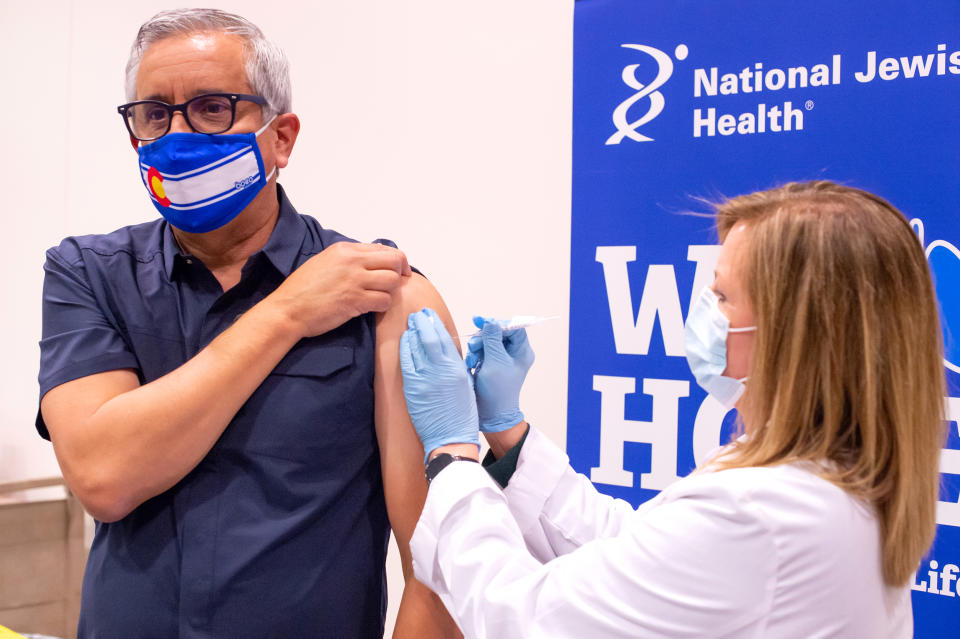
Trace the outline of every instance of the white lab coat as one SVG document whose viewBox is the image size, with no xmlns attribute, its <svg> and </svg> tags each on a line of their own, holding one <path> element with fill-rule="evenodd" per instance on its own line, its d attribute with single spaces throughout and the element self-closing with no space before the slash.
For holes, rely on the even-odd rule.
<svg viewBox="0 0 960 639">
<path fill-rule="evenodd" d="M 457 461 L 442 471 L 433 482 L 411 543 L 416 578 L 438 593 L 468 639 L 561 638 L 592 639 L 650 637 L 811 638 L 901 639 L 913 636 L 910 588 L 886 588 L 881 575 L 878 525 L 871 509 L 799 464 L 695 474 L 677 482 L 635 511 L 628 503 L 599 494 L 587 479 L 570 468 L 566 455 L 535 429 L 531 429 L 508 487 L 503 492 L 478 464 Z"/>
</svg>

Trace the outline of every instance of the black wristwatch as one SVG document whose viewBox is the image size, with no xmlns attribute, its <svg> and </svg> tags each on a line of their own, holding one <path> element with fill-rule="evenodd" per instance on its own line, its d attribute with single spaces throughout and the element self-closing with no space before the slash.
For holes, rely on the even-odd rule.
<svg viewBox="0 0 960 639">
<path fill-rule="evenodd" d="M 478 460 L 470 457 L 457 456 L 447 453 L 440 453 L 431 459 L 425 466 L 425 473 L 428 484 L 446 467 L 454 461 L 468 461 L 478 463 Z"/>
</svg>

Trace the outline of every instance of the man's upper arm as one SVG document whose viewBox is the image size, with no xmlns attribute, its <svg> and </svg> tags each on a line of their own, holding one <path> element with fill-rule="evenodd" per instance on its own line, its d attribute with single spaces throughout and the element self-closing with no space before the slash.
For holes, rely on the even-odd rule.
<svg viewBox="0 0 960 639">
<path fill-rule="evenodd" d="M 42 300 L 42 338 L 40 342 L 41 357 L 39 379 L 41 402 L 50 390 L 70 382 L 110 371 L 120 372 L 123 368 L 123 388 L 130 386 L 130 373 L 138 368 L 138 361 L 117 328 L 106 316 L 84 269 L 80 250 L 72 241 L 65 241 L 61 246 L 47 252 Z M 50 439 L 43 412 L 38 410 L 36 425 L 41 436 Z M 139 384 L 135 374 L 132 380 Z"/>
<path fill-rule="evenodd" d="M 408 314 L 426 307 L 434 308 L 452 336 L 457 334 L 449 312 L 435 288 L 422 276 L 414 274 L 403 282 L 395 293 L 392 308 L 378 317 L 377 329 L 375 389 L 375 418 L 378 441 L 380 448 L 384 487 L 390 521 L 402 555 L 405 573 L 410 569 L 408 544 L 420 514 L 426 495 L 427 486 L 424 478 L 423 459 L 423 448 L 410 419 L 403 394 L 402 379 L 399 363 L 399 340 L 406 327 Z"/>
<path fill-rule="evenodd" d="M 422 445 L 410 419 L 403 392 L 402 377 L 399 362 L 399 340 L 406 327 L 408 314 L 426 307 L 434 308 L 452 336 L 457 334 L 448 310 L 434 287 L 422 276 L 416 273 L 405 279 L 393 296 L 393 304 L 387 312 L 379 315 L 377 323 L 375 389 L 375 423 L 380 452 L 382 475 L 388 514 L 400 554 L 405 580 L 405 585 L 394 629 L 394 639 L 413 637 L 424 639 L 461 637 L 460 633 L 438 597 L 414 578 L 409 543 L 426 499 L 427 487 L 424 473 Z"/>
</svg>

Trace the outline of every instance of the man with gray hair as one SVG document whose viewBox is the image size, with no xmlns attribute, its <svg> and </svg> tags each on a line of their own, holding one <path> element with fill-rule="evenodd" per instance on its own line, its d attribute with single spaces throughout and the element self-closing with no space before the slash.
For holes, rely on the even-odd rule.
<svg viewBox="0 0 960 639">
<path fill-rule="evenodd" d="M 413 578 L 408 544 L 425 497 L 421 446 L 406 411 L 397 353 L 410 311 L 434 307 L 452 335 L 457 333 L 438 293 L 393 245 L 356 243 L 297 213 L 277 181 L 277 171 L 287 165 L 301 125 L 291 108 L 289 73 L 284 55 L 248 20 L 216 9 L 162 11 L 140 27 L 127 67 L 127 103 L 118 107 L 136 153 L 146 193 L 163 218 L 101 235 L 68 238 L 46 253 L 38 431 L 52 442 L 68 486 L 98 522 L 84 580 L 79 637 L 258 637 L 378 637 L 383 635 L 386 594 L 384 563 L 390 527 L 396 534 L 406 579 L 395 636 L 452 636 L 458 632 L 437 598 Z"/>
</svg>

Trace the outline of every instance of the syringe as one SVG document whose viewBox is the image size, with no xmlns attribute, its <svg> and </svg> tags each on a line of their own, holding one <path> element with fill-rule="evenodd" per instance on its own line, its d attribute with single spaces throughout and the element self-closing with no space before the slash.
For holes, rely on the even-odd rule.
<svg viewBox="0 0 960 639">
<path fill-rule="evenodd" d="M 517 315 L 510 318 L 502 320 L 494 320 L 500 324 L 503 332 L 529 327 L 549 320 L 560 319 L 561 315 L 547 316 Z M 469 339 L 469 338 L 482 335 L 482 331 L 478 330 L 475 332 L 458 335 L 460 339 Z"/>
</svg>

